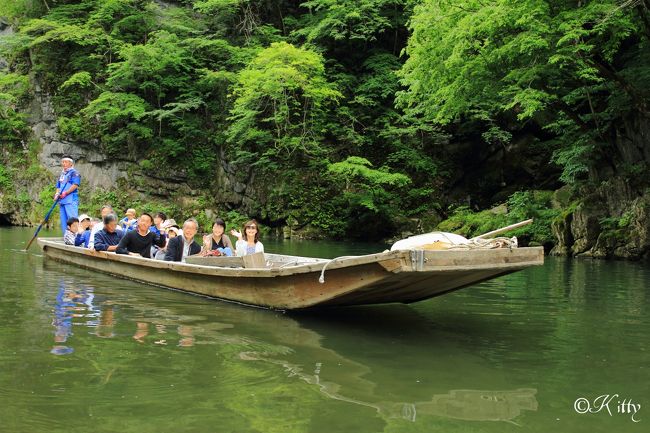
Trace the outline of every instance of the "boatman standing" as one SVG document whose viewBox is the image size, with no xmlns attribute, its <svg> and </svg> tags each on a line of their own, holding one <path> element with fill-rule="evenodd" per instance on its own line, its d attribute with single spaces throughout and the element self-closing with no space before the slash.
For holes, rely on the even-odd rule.
<svg viewBox="0 0 650 433">
<path fill-rule="evenodd" d="M 78 172 L 74 167 L 74 162 L 69 156 L 65 156 L 61 159 L 62 171 L 56 183 L 56 192 L 54 196 L 54 200 L 59 199 L 60 215 L 61 226 L 64 234 L 67 227 L 67 220 L 72 217 L 78 217 L 78 188 L 80 184 L 80 176 Z"/>
</svg>

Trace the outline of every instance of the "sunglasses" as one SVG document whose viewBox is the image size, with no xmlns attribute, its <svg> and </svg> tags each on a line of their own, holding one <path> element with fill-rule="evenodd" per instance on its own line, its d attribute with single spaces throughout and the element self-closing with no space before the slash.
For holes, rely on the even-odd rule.
<svg viewBox="0 0 650 433">
<path fill-rule="evenodd" d="M 245 227 L 247 229 L 254 229 L 258 228 L 254 225 L 250 225 Z"/>
</svg>

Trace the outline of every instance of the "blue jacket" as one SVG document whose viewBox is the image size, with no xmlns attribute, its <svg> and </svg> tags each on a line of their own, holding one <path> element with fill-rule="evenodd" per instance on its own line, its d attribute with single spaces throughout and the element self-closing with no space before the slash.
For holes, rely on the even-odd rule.
<svg viewBox="0 0 650 433">
<path fill-rule="evenodd" d="M 111 246 L 118 245 L 120 241 L 124 235 L 123 231 L 119 229 L 112 233 L 107 232 L 104 228 L 95 234 L 94 239 L 94 249 L 98 251 L 106 251 L 110 245 Z"/>
<path fill-rule="evenodd" d="M 72 185 L 77 185 L 77 188 L 80 184 L 80 175 L 76 169 L 71 168 L 67 171 L 62 171 L 58 180 L 57 179 L 56 188 L 61 190 L 60 192 L 64 191 L 60 189 L 68 190 Z M 74 202 L 78 202 L 78 188 L 67 196 L 59 201 L 60 204 L 70 204 Z"/>
</svg>

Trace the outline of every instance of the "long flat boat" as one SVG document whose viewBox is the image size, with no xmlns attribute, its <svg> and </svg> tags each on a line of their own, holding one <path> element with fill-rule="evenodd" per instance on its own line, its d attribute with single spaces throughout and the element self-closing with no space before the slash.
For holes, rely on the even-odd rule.
<svg viewBox="0 0 650 433">
<path fill-rule="evenodd" d="M 330 260 L 326 259 L 259 253 L 255 259 L 242 258 L 190 257 L 187 263 L 159 261 L 140 257 L 96 251 L 65 245 L 61 238 L 39 238 L 38 242 L 47 258 L 128 279 L 163 287 L 249 305 L 282 310 L 296 310 L 321 307 L 390 303 L 411 303 L 442 295 L 475 284 L 529 267 L 544 264 L 543 247 L 460 250 L 398 250 L 360 256 L 342 257 Z"/>
</svg>

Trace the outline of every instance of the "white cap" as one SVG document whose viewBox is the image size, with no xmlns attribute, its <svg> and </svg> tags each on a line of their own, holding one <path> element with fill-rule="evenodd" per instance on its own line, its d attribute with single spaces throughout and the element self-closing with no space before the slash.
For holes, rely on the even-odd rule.
<svg viewBox="0 0 650 433">
<path fill-rule="evenodd" d="M 90 217 L 86 214 L 81 214 L 78 219 L 79 219 L 80 223 L 81 222 L 85 219 L 91 220 L 90 219 Z"/>
</svg>

